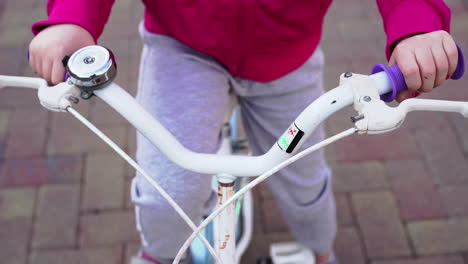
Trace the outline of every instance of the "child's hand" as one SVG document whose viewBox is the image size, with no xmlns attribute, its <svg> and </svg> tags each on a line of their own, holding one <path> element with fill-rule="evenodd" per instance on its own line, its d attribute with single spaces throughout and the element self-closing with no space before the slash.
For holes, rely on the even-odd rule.
<svg viewBox="0 0 468 264">
<path fill-rule="evenodd" d="M 390 59 L 389 65 L 397 64 L 404 76 L 408 89 L 407 91 L 402 91 L 398 94 L 396 99 L 400 102 L 406 99 L 418 96 L 422 92 L 429 92 L 434 88 L 440 85 L 454 73 L 458 62 L 458 51 L 455 42 L 448 32 L 442 30 L 428 33 L 412 36 L 402 40 L 396 46 Z"/>
<path fill-rule="evenodd" d="M 64 80 L 65 70 L 62 64 L 62 60 L 66 55 L 70 55 L 80 48 L 96 44 L 92 36 L 88 31 L 81 27 L 73 24 L 59 24 L 57 25 L 50 26 L 40 32 L 31 42 L 29 46 L 29 62 L 32 70 L 51 84 L 58 84 Z"/>
</svg>

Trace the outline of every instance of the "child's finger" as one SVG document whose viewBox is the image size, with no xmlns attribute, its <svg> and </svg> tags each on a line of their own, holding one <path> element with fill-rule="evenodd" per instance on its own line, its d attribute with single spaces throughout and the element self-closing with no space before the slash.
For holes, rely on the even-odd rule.
<svg viewBox="0 0 468 264">
<path fill-rule="evenodd" d="M 48 83 L 52 82 L 51 81 L 51 62 L 50 60 L 44 59 L 42 63 L 42 77 L 47 80 Z"/>
<path fill-rule="evenodd" d="M 43 78 L 44 78 L 43 76 L 43 72 L 42 67 L 43 69 L 43 59 L 39 57 L 41 56 L 36 56 L 35 59 L 35 67 L 34 67 L 37 74 L 39 76 Z"/>
<path fill-rule="evenodd" d="M 401 91 L 397 94 L 396 99 L 397 102 L 401 102 L 407 99 L 418 97 L 421 93 L 418 91 L 402 90 L 404 91 Z"/>
<path fill-rule="evenodd" d="M 435 80 L 436 72 L 436 68 L 433 56 L 431 50 L 428 48 L 421 48 L 415 50 L 415 55 L 419 68 L 421 81 L 422 83 L 420 90 L 423 92 L 429 92 L 433 89 Z"/>
<path fill-rule="evenodd" d="M 405 81 L 409 90 L 418 90 L 422 84 L 421 80 L 419 67 L 416 60 L 414 53 L 406 49 L 402 51 L 399 50 L 395 55 L 395 59 L 396 63 L 400 69 L 405 79 Z"/>
<path fill-rule="evenodd" d="M 51 76 L 51 82 L 54 86 L 55 85 L 64 81 L 65 70 L 61 62 L 59 61 L 55 61 L 52 67 Z"/>
<path fill-rule="evenodd" d="M 397 102 L 401 102 L 407 99 L 411 98 L 411 96 L 410 96 L 412 92 L 413 91 L 406 90 L 402 90 L 404 91 L 400 91 L 397 95 L 396 98 L 395 98 Z"/>
<path fill-rule="evenodd" d="M 29 62 L 29 64 L 32 70 L 36 75 L 38 71 L 37 72 L 36 60 L 34 55 L 30 55 Z"/>
<path fill-rule="evenodd" d="M 443 48 L 443 44 L 442 43 L 439 45 L 435 45 L 431 48 L 433 59 L 435 63 L 436 69 L 436 75 L 435 80 L 434 87 L 436 87 L 442 84 L 448 77 L 449 62 L 446 54 Z"/>
<path fill-rule="evenodd" d="M 449 64 L 448 75 L 451 76 L 454 72 L 456 69 L 458 62 L 458 50 L 455 43 L 452 38 L 446 37 L 444 38 L 443 39 L 443 47 L 445 52 L 448 59 Z"/>
</svg>

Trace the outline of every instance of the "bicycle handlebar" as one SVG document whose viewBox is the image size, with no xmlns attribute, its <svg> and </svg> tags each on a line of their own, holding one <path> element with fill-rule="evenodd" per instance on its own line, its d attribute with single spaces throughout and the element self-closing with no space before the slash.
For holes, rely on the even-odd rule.
<svg viewBox="0 0 468 264">
<path fill-rule="evenodd" d="M 374 74 L 382 71 L 386 72 L 389 77 L 392 84 L 392 92 L 388 93 L 381 96 L 381 99 L 386 102 L 392 102 L 396 97 L 397 93 L 408 88 L 407 87 L 403 74 L 397 65 L 390 66 L 388 67 L 382 64 L 375 64 L 372 70 L 372 74 Z M 458 54 L 458 59 L 457 66 L 454 72 L 450 78 L 454 80 L 458 80 L 464 75 L 465 69 L 465 60 L 464 55 L 460 47 L 457 44 Z"/>
<path fill-rule="evenodd" d="M 180 166 L 193 171 L 206 174 L 226 173 L 238 176 L 255 176 L 263 173 L 275 165 L 287 159 L 293 154 L 283 150 L 276 142 L 268 152 L 260 156 L 233 156 L 198 153 L 193 152 L 183 147 L 174 136 L 138 104 L 135 99 L 114 82 L 93 92 L 117 111 L 163 152 L 166 156 Z M 304 136 L 296 146 L 296 150 L 319 125 L 332 114 L 352 104 L 355 99 L 353 91 L 346 83 L 326 93 L 309 105 L 294 121 L 295 126 L 304 132 Z M 372 80 L 380 95 L 397 92 L 394 92 L 404 86 L 400 82 L 385 70 L 367 77 Z M 0 76 L 0 87 L 5 86 L 40 88 L 39 91 L 52 90 L 57 87 L 49 88 L 44 80 L 35 78 Z M 397 73 L 400 71 L 392 70 Z"/>
<path fill-rule="evenodd" d="M 187 149 L 163 126 L 138 104 L 136 100 L 122 88 L 113 82 L 107 87 L 94 91 L 96 95 L 112 107 L 135 127 L 171 160 L 183 168 L 200 173 L 209 174 L 225 173 L 241 177 L 254 176 L 260 175 L 277 164 L 289 158 L 292 154 L 283 150 L 275 143 L 268 152 L 260 156 L 239 156 L 197 153 Z M 346 85 L 342 85 L 322 95 L 307 107 L 296 119 L 293 123 L 305 134 L 296 147 L 297 150 L 319 125 L 330 116 L 353 103 L 353 91 Z M 383 73 L 378 73 L 369 77 L 375 82 L 380 94 L 384 94 L 392 90 L 387 75 Z"/>
</svg>

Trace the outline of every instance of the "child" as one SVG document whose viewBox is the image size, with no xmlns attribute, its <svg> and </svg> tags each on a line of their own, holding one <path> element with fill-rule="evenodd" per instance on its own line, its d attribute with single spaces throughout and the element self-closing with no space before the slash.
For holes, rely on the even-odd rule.
<svg viewBox="0 0 468 264">
<path fill-rule="evenodd" d="M 146 6 L 144 22 L 139 29 L 144 42 L 137 99 L 151 113 L 161 121 L 185 146 L 194 151 L 208 153 L 216 152 L 225 109 L 228 102 L 228 92 L 231 88 L 238 93 L 250 145 L 255 155 L 266 152 L 299 113 L 323 92 L 322 79 L 323 57 L 319 44 L 323 19 L 331 0 L 299 1 L 279 0 L 143 0 Z M 450 12 L 442 0 L 377 0 L 388 38 L 386 50 L 391 64 L 399 64 L 410 91 L 401 92 L 397 97 L 399 101 L 430 91 L 449 77 L 456 68 L 458 54 L 454 42 L 449 33 Z M 296 239 L 315 252 L 317 264 L 332 263 L 332 246 L 336 231 L 335 206 L 331 190 L 331 174 L 321 151 L 317 152 L 278 173 L 267 182 Z M 95 44 L 109 16 L 113 0 L 49 0 L 48 9 L 49 19 L 33 24 L 33 32 L 38 35 L 30 43 L 30 63 L 33 70 L 53 84 L 61 82 L 64 74 L 61 58 L 85 46 Z M 153 188 L 138 174 L 132 183 L 132 198 L 136 206 L 137 225 L 142 241 L 142 254 L 133 259 L 132 263 L 171 263 L 179 248 L 191 231 Z M 200 219 L 211 195 L 210 177 L 183 170 L 169 161 L 143 137 L 139 134 L 137 156 L 140 165 L 151 173 L 193 219 Z M 319 129 L 308 139 L 307 146 L 323 139 L 323 130 Z"/>
</svg>

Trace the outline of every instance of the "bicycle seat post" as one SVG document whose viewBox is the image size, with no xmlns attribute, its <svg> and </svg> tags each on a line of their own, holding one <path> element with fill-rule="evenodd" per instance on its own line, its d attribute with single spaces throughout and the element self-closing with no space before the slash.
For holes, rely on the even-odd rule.
<svg viewBox="0 0 468 264">
<path fill-rule="evenodd" d="M 235 257 L 236 243 L 236 222 L 235 203 L 231 203 L 214 221 L 214 227 L 216 236 L 215 239 L 215 250 L 224 264 L 237 264 Z M 220 206 L 232 197 L 235 193 L 235 177 L 228 174 L 217 174 L 218 187 L 218 191 L 217 195 L 218 199 L 217 206 Z"/>
</svg>

